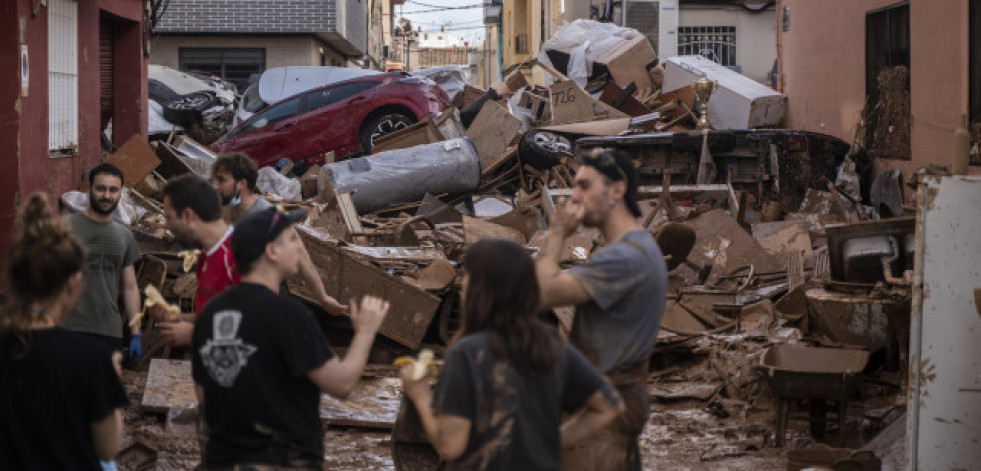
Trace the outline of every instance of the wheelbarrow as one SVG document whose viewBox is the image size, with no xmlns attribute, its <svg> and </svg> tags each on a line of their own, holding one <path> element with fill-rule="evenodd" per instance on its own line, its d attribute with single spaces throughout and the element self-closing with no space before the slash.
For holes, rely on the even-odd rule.
<svg viewBox="0 0 981 471">
<path fill-rule="evenodd" d="M 842 442 L 847 421 L 847 405 L 849 397 L 854 393 L 858 385 L 857 376 L 865 368 L 870 354 L 866 350 L 811 347 L 791 345 L 778 345 L 767 350 L 763 357 L 761 365 L 778 400 L 778 412 L 776 420 L 777 436 L 777 446 L 783 446 L 791 402 L 800 399 L 810 399 L 812 404 L 810 420 L 812 434 L 817 438 L 823 435 L 824 417 L 824 401 L 833 400 L 838 404 L 837 415 Z"/>
</svg>

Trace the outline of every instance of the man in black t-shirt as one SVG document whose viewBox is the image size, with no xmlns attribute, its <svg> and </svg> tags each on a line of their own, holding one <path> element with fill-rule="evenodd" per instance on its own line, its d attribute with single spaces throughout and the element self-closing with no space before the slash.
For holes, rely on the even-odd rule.
<svg viewBox="0 0 981 471">
<path fill-rule="evenodd" d="M 320 391 L 343 398 L 354 388 L 364 368 L 373 339 L 388 310 L 388 302 L 366 296 L 357 307 L 352 300 L 350 313 L 355 335 L 343 360 L 332 353 L 312 314 L 299 302 L 276 294 L 282 280 L 297 273 L 303 246 L 293 225 L 306 217 L 303 211 L 287 213 L 274 207 L 243 216 L 230 239 L 237 269 L 243 276 L 241 284 L 228 289 L 214 298 L 206 305 L 195 324 L 192 343 L 192 373 L 206 431 L 202 462 L 204 469 L 217 469 L 241 465 L 285 466 L 291 469 L 321 469 L 324 452 L 322 427 L 319 417 Z"/>
</svg>

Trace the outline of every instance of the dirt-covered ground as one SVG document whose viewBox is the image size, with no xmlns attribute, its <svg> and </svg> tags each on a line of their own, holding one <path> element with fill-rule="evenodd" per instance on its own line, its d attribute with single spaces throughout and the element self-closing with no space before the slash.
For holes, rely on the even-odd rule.
<svg viewBox="0 0 981 471">
<path fill-rule="evenodd" d="M 785 339 L 743 333 L 706 336 L 693 343 L 691 349 L 664 355 L 666 364 L 652 373 L 648 388 L 652 397 L 651 414 L 641 442 L 645 470 L 787 470 L 786 450 L 812 444 L 807 420 L 790 420 L 785 448 L 775 445 L 776 404 L 764 377 L 753 372 L 759 355 L 767 346 Z M 125 448 L 118 461 L 122 471 L 141 469 L 172 470 L 192 469 L 200 459 L 193 412 L 171 412 L 170 416 L 142 413 L 140 405 L 146 372 L 125 371 L 123 380 L 132 401 L 126 413 Z M 331 470 L 394 470 L 391 434 L 384 430 L 332 427 L 325 430 L 326 461 Z M 846 433 L 847 447 L 861 447 L 902 411 L 899 403 L 898 374 L 876 373 L 871 381 L 863 381 L 859 395 L 850 402 L 849 422 Z M 833 419 L 826 427 L 825 441 L 833 445 L 840 444 L 841 435 Z M 806 407 L 795 407 L 793 412 L 806 415 Z M 674 393 L 678 391 L 693 391 L 690 395 Z"/>
</svg>

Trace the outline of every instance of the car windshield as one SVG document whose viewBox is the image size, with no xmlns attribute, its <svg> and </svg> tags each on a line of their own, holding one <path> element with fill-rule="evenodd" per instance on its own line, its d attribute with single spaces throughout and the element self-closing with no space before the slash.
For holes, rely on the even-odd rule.
<svg viewBox="0 0 981 471">
<path fill-rule="evenodd" d="M 255 115 L 252 119 L 248 121 L 237 131 L 231 135 L 234 136 L 247 133 L 261 129 L 280 121 L 296 116 L 300 110 L 300 96 L 274 105 L 262 112 Z"/>
<path fill-rule="evenodd" d="M 261 109 L 267 105 L 261 98 L 258 88 L 258 81 L 249 86 L 242 97 L 243 105 L 243 110 L 253 113 Z"/>
</svg>

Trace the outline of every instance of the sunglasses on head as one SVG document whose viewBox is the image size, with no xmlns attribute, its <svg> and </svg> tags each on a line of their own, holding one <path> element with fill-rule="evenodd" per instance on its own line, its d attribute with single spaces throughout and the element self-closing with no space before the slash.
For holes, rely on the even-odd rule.
<svg viewBox="0 0 981 471">
<path fill-rule="evenodd" d="M 629 184 L 629 180 L 623 170 L 614 158 L 612 153 L 606 152 L 591 152 L 580 154 L 577 159 L 580 164 L 584 164 L 600 168 L 615 168 L 621 180 Z"/>
</svg>

